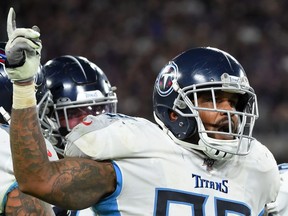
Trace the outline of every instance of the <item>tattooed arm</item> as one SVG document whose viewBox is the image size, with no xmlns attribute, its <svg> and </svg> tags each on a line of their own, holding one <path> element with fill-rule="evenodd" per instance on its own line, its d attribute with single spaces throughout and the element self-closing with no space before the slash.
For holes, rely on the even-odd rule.
<svg viewBox="0 0 288 216">
<path fill-rule="evenodd" d="M 49 162 L 47 154 L 45 142 L 39 124 L 35 105 L 32 107 L 12 110 L 10 136 L 12 156 L 15 175 L 19 185 L 20 190 L 31 195 L 39 198 L 49 203 L 68 209 L 82 209 L 97 203 L 100 199 L 112 193 L 115 189 L 116 181 L 115 172 L 111 163 L 105 162 L 97 162 L 92 160 L 81 158 L 65 158 L 58 161 Z"/>
<path fill-rule="evenodd" d="M 16 28 L 16 15 L 14 9 L 10 8 L 7 19 L 7 33 L 9 39 L 5 48 L 6 58 L 5 65 L 9 78 L 13 83 L 13 100 L 11 121 L 10 136 L 11 149 L 15 176 L 18 182 L 19 188 L 22 192 L 29 194 L 50 203 L 66 209 L 79 209 L 88 207 L 96 203 L 102 198 L 110 194 L 115 190 L 116 178 L 114 169 L 111 163 L 102 163 L 87 159 L 75 158 L 68 158 L 53 162 L 49 162 L 44 138 L 41 131 L 36 108 L 36 100 L 34 79 L 37 73 L 40 63 L 42 45 L 40 38 L 40 31 L 38 27 L 34 26 L 31 28 Z"/>
<path fill-rule="evenodd" d="M 10 216 L 32 215 L 47 216 L 51 216 L 55 215 L 52 209 L 51 205 L 48 204 L 34 197 L 27 195 L 23 193 L 17 188 L 16 188 L 7 195 L 7 200 L 5 208 L 5 215 L 8 216 L 12 215 Z"/>
</svg>

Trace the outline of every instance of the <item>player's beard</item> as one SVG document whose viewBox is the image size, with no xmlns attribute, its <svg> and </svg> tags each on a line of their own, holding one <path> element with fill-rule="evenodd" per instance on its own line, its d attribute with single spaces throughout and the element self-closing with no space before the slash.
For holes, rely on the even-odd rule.
<svg viewBox="0 0 288 216">
<path fill-rule="evenodd" d="M 237 120 L 236 120 L 232 118 L 230 123 L 228 119 L 229 118 L 225 118 L 221 119 L 215 123 L 206 123 L 204 127 L 210 131 L 224 132 L 222 133 L 216 133 L 210 132 L 212 133 L 207 133 L 208 136 L 215 139 L 228 140 L 232 140 L 236 138 L 232 135 L 232 133 L 237 133 L 238 127 L 238 117 Z M 229 124 L 231 124 L 231 133 L 229 131 Z"/>
</svg>

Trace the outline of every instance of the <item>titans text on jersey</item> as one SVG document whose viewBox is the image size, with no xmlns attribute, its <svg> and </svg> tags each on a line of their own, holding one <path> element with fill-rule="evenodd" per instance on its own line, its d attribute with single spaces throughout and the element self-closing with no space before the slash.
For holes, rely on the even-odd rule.
<svg viewBox="0 0 288 216">
<path fill-rule="evenodd" d="M 196 179 L 195 180 L 195 188 L 208 188 L 212 189 L 217 190 L 224 193 L 228 193 L 228 180 L 222 180 L 221 182 L 217 182 L 211 181 L 207 179 L 203 179 L 201 176 L 194 174 L 192 174 L 192 178 Z"/>
</svg>

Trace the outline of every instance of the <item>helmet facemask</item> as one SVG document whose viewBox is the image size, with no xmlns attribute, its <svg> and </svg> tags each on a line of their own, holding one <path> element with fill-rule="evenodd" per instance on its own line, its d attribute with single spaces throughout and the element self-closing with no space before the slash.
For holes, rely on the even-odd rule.
<svg viewBox="0 0 288 216">
<path fill-rule="evenodd" d="M 179 115 L 186 118 L 194 117 L 197 123 L 197 131 L 200 138 L 196 148 L 195 144 L 187 143 L 187 138 L 180 140 L 176 138 L 175 142 L 185 147 L 185 148 L 200 149 L 211 158 L 216 159 L 227 159 L 234 155 L 245 155 L 249 153 L 252 140 L 253 140 L 252 133 L 255 121 L 258 117 L 258 111 L 256 95 L 251 87 L 250 87 L 246 77 L 241 78 L 230 76 L 225 72 L 221 77 L 221 81 L 197 84 L 185 87 L 181 90 L 175 78 L 173 85 L 173 89 L 178 93 L 178 97 L 175 99 L 173 109 Z M 216 131 L 205 128 L 199 113 L 206 111 L 220 113 L 224 113 L 227 119 L 225 124 L 224 124 Z M 239 100 L 236 106 L 236 110 L 231 110 L 219 109 L 217 106 L 217 101 L 216 97 L 217 91 L 239 94 Z M 202 93 L 209 94 L 213 103 L 213 106 L 208 108 L 199 106 L 199 97 L 204 94 Z M 232 120 L 233 116 L 238 116 L 238 122 L 236 126 Z M 220 139 L 212 138 L 219 136 L 226 137 L 226 139 Z"/>
<path fill-rule="evenodd" d="M 46 139 L 50 141 L 57 153 L 61 155 L 65 154 L 64 153 L 64 147 L 65 141 L 64 137 L 60 134 L 59 129 L 59 125 L 56 118 L 55 114 L 54 105 L 52 98 L 51 92 L 48 90 L 44 95 L 37 105 L 37 110 L 41 127 L 42 131 L 43 134 Z"/>
<path fill-rule="evenodd" d="M 56 119 L 59 126 L 60 131 L 66 135 L 66 134 L 72 130 L 75 125 L 72 123 L 72 119 L 76 119 L 82 116 L 92 115 L 96 116 L 105 113 L 116 113 L 117 101 L 116 94 L 114 93 L 106 98 L 100 91 L 96 91 L 92 94 L 96 94 L 95 98 L 90 98 L 86 100 L 82 100 L 72 101 L 68 98 L 59 98 L 54 106 L 55 114 Z"/>
<path fill-rule="evenodd" d="M 80 116 L 94 115 L 99 115 L 105 113 L 116 113 L 117 103 L 117 97 L 115 93 L 111 92 L 111 96 L 105 97 L 99 90 L 98 93 L 90 94 L 96 96 L 94 99 L 92 98 L 84 100 L 72 101 L 68 98 L 59 98 L 55 104 L 53 101 L 53 95 L 48 90 L 39 103 L 38 102 L 37 109 L 38 109 L 40 122 L 45 139 L 46 138 L 54 145 L 55 149 L 58 153 L 63 154 L 64 144 L 65 146 L 65 141 L 64 137 L 72 130 L 75 125 L 71 125 L 71 119 L 76 118 Z M 78 119 L 77 124 L 80 123 Z M 85 93 L 89 94 L 88 92 Z"/>
</svg>

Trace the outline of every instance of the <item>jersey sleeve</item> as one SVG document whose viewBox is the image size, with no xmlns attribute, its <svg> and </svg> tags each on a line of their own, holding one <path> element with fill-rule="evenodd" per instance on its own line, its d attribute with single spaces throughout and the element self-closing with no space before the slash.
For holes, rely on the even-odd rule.
<svg viewBox="0 0 288 216">
<path fill-rule="evenodd" d="M 67 137 L 67 142 L 64 153 L 66 156 L 83 157 L 88 157 L 97 160 L 102 160 L 120 158 L 132 156 L 137 156 L 137 154 L 143 154 L 147 149 L 149 150 L 147 142 L 147 137 L 151 140 L 158 128 L 152 123 L 144 119 L 120 115 L 101 115 L 99 116 L 88 116 L 83 123 L 77 125 Z M 160 134 L 161 132 L 159 128 Z"/>
<path fill-rule="evenodd" d="M 284 163 L 278 165 L 280 176 L 280 188 L 276 201 L 272 203 L 267 204 L 266 209 L 267 213 L 269 213 L 269 216 L 288 215 L 288 204 L 287 206 L 288 200 L 288 163 Z"/>
</svg>

